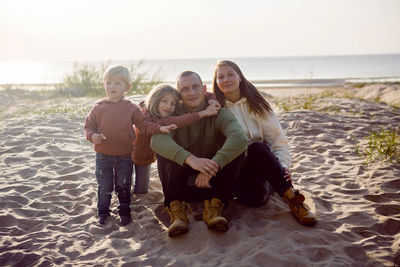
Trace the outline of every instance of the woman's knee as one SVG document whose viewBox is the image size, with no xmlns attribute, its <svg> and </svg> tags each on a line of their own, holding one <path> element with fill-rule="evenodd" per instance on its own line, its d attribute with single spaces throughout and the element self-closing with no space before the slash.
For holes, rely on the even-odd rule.
<svg viewBox="0 0 400 267">
<path fill-rule="evenodd" d="M 261 142 L 254 142 L 248 146 L 248 154 L 259 155 L 272 155 L 272 153 L 267 145 Z"/>
</svg>

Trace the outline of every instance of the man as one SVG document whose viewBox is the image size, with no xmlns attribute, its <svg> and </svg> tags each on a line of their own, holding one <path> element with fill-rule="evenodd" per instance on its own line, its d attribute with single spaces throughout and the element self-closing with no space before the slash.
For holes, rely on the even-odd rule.
<svg viewBox="0 0 400 267">
<path fill-rule="evenodd" d="M 228 222 L 222 215 L 222 211 L 231 197 L 233 185 L 237 176 L 239 164 L 243 158 L 243 153 L 247 147 L 247 138 L 239 123 L 227 109 L 221 109 L 216 116 L 204 118 L 190 126 L 176 130 L 172 135 L 159 134 L 152 136 L 151 147 L 158 155 L 158 171 L 162 184 L 165 199 L 164 203 L 171 217 L 171 225 L 168 231 L 170 237 L 188 232 L 188 220 L 186 212 L 186 201 L 195 201 L 204 200 L 203 219 L 210 229 L 223 232 L 228 230 Z M 181 95 L 183 101 L 174 112 L 179 115 L 189 112 L 195 112 L 205 109 L 207 105 L 205 98 L 206 87 L 197 73 L 190 71 L 185 71 L 177 77 L 177 88 Z"/>
</svg>

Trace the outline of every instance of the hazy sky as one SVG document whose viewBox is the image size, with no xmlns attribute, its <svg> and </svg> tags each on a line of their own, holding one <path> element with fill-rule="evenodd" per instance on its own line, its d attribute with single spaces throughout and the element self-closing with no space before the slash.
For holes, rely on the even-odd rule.
<svg viewBox="0 0 400 267">
<path fill-rule="evenodd" d="M 238 1 L 232 0 L 90 0 L 0 0 L 0 60 L 112 60 L 237 57 L 331 55 L 400 53 L 400 0 L 245 0 Z"/>
</svg>

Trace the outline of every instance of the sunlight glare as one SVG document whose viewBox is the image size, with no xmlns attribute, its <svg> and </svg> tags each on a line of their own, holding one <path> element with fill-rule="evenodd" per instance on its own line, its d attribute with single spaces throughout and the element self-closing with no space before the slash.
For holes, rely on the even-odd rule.
<svg viewBox="0 0 400 267">
<path fill-rule="evenodd" d="M 29 84 L 40 83 L 44 83 L 47 81 L 41 80 L 44 76 L 44 63 L 37 61 L 0 61 L 0 74 L 1 72 L 0 80 L 0 84 L 11 84 L 15 81 L 19 81 L 19 83 L 25 83 Z"/>
</svg>

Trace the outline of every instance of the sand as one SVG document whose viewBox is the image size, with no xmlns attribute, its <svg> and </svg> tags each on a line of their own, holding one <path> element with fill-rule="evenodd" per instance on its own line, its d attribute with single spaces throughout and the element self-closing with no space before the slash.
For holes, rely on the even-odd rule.
<svg viewBox="0 0 400 267">
<path fill-rule="evenodd" d="M 298 108 L 284 112 L 277 103 L 275 107 L 289 140 L 293 161 L 293 184 L 306 195 L 306 202 L 320 220 L 312 227 L 300 226 L 292 217 L 287 206 L 275 192 L 264 207 L 249 208 L 233 202 L 225 213 L 229 220 L 230 230 L 225 233 L 210 232 L 200 218 L 201 204 L 194 204 L 188 234 L 172 239 L 167 236 L 168 216 L 162 205 L 163 196 L 156 168 L 152 166 L 150 190 L 148 194 L 132 196 L 132 214 L 134 222 L 124 227 L 118 226 L 117 200 L 114 194 L 112 201 L 112 215 L 105 227 L 98 225 L 96 215 L 96 181 L 94 175 L 94 154 L 90 144 L 84 139 L 82 127 L 86 113 L 94 100 L 89 98 L 48 100 L 16 99 L 3 93 L 1 97 L 0 152 L 0 265 L 27 266 L 63 265 L 68 266 L 283 266 L 391 266 L 400 264 L 400 165 L 381 160 L 365 166 L 365 160 L 355 150 L 356 144 L 373 129 L 378 130 L 400 125 L 400 110 L 384 103 L 330 96 L 314 99 L 314 105 L 326 109 L 320 110 Z M 129 98 L 137 103 L 142 97 L 136 96 Z"/>
</svg>

